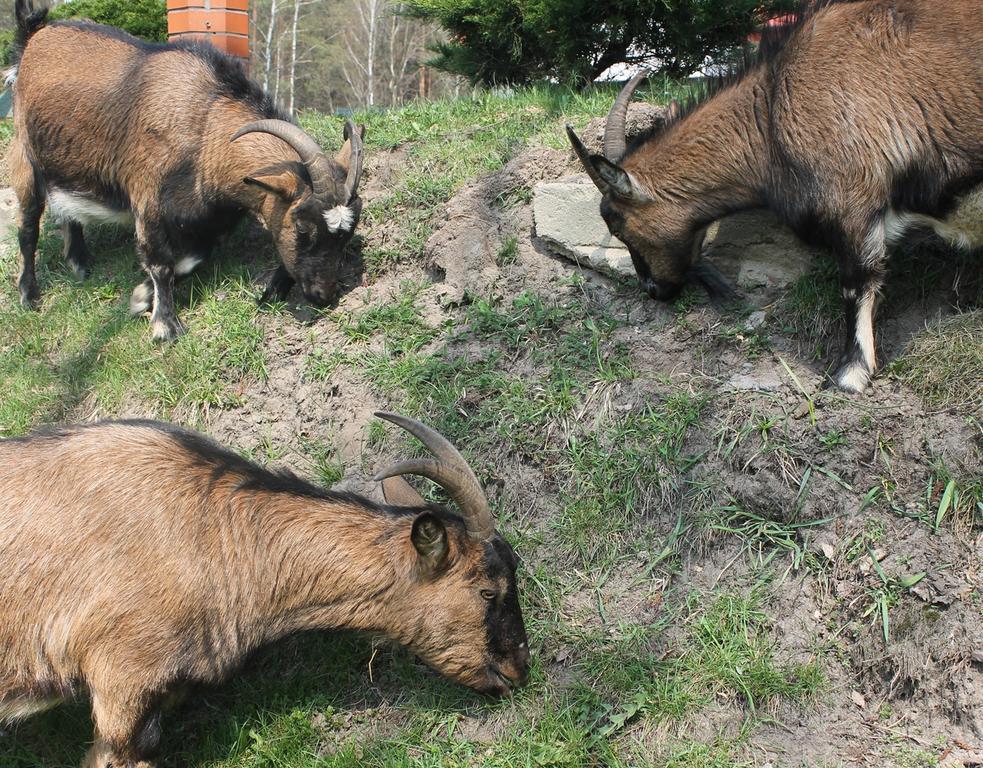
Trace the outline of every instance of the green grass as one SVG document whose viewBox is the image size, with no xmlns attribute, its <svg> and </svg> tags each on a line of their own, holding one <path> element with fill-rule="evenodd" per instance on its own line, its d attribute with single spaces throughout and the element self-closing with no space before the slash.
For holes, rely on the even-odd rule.
<svg viewBox="0 0 983 768">
<path fill-rule="evenodd" d="M 841 337 L 844 324 L 842 304 L 836 267 L 832 259 L 820 261 L 805 275 L 794 282 L 776 304 L 774 311 L 775 322 L 782 331 L 795 335 L 803 352 L 809 355 L 815 360 L 823 360 L 842 343 Z"/>
<path fill-rule="evenodd" d="M 257 309 L 248 271 L 224 257 L 177 290 L 180 316 L 191 331 L 172 345 L 162 347 L 151 343 L 145 318 L 129 318 L 126 303 L 131 289 L 142 280 L 130 240 L 111 230 L 96 231 L 89 237 L 91 249 L 98 254 L 92 276 L 79 285 L 62 261 L 60 237 L 47 228 L 39 253 L 39 279 L 44 296 L 41 310 L 29 313 L 19 307 L 16 285 L 17 263 L 14 247 L 7 246 L 0 268 L 0 322 L 6 331 L 0 343 L 0 383 L 6 395 L 0 402 L 0 435 L 20 434 L 37 425 L 95 413 L 110 414 L 136 406 L 150 415 L 166 417 L 180 406 L 192 414 L 213 406 L 224 407 L 239 403 L 242 383 L 264 375 L 263 333 L 257 326 Z"/>
</svg>

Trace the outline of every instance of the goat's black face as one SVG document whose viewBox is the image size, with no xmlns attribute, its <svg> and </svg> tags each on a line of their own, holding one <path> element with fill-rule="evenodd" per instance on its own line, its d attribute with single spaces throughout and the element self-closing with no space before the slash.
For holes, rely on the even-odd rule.
<svg viewBox="0 0 983 768">
<path fill-rule="evenodd" d="M 506 695 L 516 686 L 524 684 L 527 680 L 530 661 L 528 642 L 519 604 L 516 583 L 517 559 L 510 545 L 497 534 L 485 547 L 482 571 L 484 577 L 489 583 L 488 588 L 480 590 L 480 595 L 485 605 L 485 626 L 488 658 L 487 685 L 478 689 L 494 695 Z"/>
<path fill-rule="evenodd" d="M 337 294 L 337 282 L 346 247 L 359 221 L 362 207 L 361 199 L 356 197 L 346 204 L 326 205 L 314 195 L 308 195 L 294 205 L 288 213 L 278 244 L 282 261 L 288 272 L 299 284 L 305 298 L 313 304 L 322 306 L 332 301 Z"/>
<path fill-rule="evenodd" d="M 434 508 L 436 514 L 426 513 L 419 516 L 413 525 L 413 544 L 420 559 L 423 581 L 413 596 L 420 617 L 407 644 L 429 664 L 442 673 L 483 693 L 498 696 L 508 695 L 527 680 L 530 661 L 528 642 L 519 604 L 516 581 L 517 558 L 509 544 L 498 534 L 483 542 L 471 541 L 461 526 L 449 521 L 445 511 Z"/>
</svg>

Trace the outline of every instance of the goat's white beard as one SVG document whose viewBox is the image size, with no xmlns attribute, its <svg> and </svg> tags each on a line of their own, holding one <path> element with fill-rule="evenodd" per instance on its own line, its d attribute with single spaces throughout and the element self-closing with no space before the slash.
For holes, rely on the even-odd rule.
<svg viewBox="0 0 983 768">
<path fill-rule="evenodd" d="M 324 212 L 324 218 L 331 233 L 336 233 L 341 230 L 350 231 L 354 227 L 355 214 L 353 210 L 347 206 L 340 205 Z"/>
</svg>

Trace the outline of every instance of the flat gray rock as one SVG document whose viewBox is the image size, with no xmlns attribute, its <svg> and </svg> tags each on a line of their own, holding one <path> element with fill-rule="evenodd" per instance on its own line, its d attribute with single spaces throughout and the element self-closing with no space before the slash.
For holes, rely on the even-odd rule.
<svg viewBox="0 0 983 768">
<path fill-rule="evenodd" d="M 534 187 L 533 210 L 535 234 L 554 252 L 608 276 L 623 279 L 634 278 L 635 272 L 629 252 L 622 242 L 610 234 L 599 213 L 600 193 L 586 174 L 579 174 L 554 182 L 543 182 Z"/>
</svg>

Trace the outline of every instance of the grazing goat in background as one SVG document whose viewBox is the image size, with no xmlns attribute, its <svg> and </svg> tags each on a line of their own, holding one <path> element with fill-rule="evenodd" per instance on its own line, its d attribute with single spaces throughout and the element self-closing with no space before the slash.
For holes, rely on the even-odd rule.
<svg viewBox="0 0 983 768">
<path fill-rule="evenodd" d="M 63 223 L 66 257 L 78 276 L 84 278 L 90 259 L 83 237 L 82 223 L 99 220 L 134 223 L 139 256 L 150 278 L 133 292 L 129 308 L 136 315 L 152 308 L 151 325 L 154 340 L 172 340 L 182 331 L 173 304 L 174 278 L 190 273 L 206 256 L 219 235 L 229 230 L 244 213 L 254 215 L 272 234 L 281 262 L 262 299 L 284 299 L 296 281 L 309 301 L 324 304 L 335 296 L 340 259 L 360 217 L 359 181 L 362 167 L 362 132 L 347 122 L 344 147 L 332 161 L 311 137 L 278 112 L 269 96 L 247 77 L 239 63 L 202 43 L 148 44 L 110 27 L 75 21 L 46 24 L 46 10 L 33 12 L 29 0 L 16 0 L 19 55 L 14 84 L 15 137 L 10 152 L 11 173 L 21 210 L 19 241 L 23 264 L 19 285 L 22 305 L 33 308 L 41 298 L 34 271 L 40 220 L 46 204 Z"/>
<path fill-rule="evenodd" d="M 378 473 L 389 506 L 381 507 L 359 496 L 322 490 L 287 473 L 269 472 L 199 434 L 166 424 L 135 421 L 68 427 L 0 443 L 0 721 L 23 717 L 87 692 L 91 697 L 96 739 L 84 764 L 86 768 L 145 768 L 159 741 L 161 700 L 177 686 L 223 681 L 254 649 L 300 630 L 347 628 L 381 633 L 406 646 L 441 673 L 483 692 L 502 696 L 526 680 L 530 653 L 516 592 L 516 556 L 497 531 L 481 486 L 467 463 L 448 441 L 421 423 L 398 415 L 378 413 L 418 437 L 437 458 L 404 461 Z M 458 507 L 458 515 L 423 500 L 402 476 L 421 475 L 439 483 Z"/>
<path fill-rule="evenodd" d="M 741 209 L 768 205 L 804 239 L 831 246 L 837 256 L 848 337 L 833 380 L 844 390 L 862 392 L 876 369 L 874 315 L 885 272 L 887 248 L 912 227 L 929 227 L 950 242 L 965 247 L 983 246 L 983 224 L 980 220 L 983 165 L 983 9 L 977 0 L 874 0 L 841 3 L 819 0 L 779 40 L 766 35 L 757 62 L 713 89 L 711 95 L 671 118 L 668 124 L 626 148 L 625 120 L 628 103 L 644 72 L 627 83 L 608 116 L 602 156 L 591 156 L 571 128 L 567 130 L 575 151 L 603 195 L 600 212 L 612 233 L 627 244 L 643 287 L 654 299 L 672 300 L 688 279 L 700 280 L 714 293 L 723 287 L 722 278 L 698 255 L 705 228 L 714 220 Z"/>
</svg>

